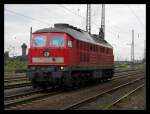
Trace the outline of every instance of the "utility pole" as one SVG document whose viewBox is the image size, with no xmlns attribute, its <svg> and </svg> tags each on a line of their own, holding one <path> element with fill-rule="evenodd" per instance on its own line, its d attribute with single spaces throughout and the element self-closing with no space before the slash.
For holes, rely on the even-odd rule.
<svg viewBox="0 0 150 114">
<path fill-rule="evenodd" d="M 89 4 L 87 4 L 87 8 L 86 21 L 86 30 L 90 35 L 91 33 L 91 5 Z"/>
<path fill-rule="evenodd" d="M 117 61 L 119 65 L 119 57 L 117 55 Z"/>
<path fill-rule="evenodd" d="M 30 46 L 31 48 L 31 44 L 32 36 L 32 27 L 30 27 Z"/>
<path fill-rule="evenodd" d="M 134 30 L 132 28 L 132 39 L 131 52 L 131 57 L 132 65 L 134 65 Z"/>
<path fill-rule="evenodd" d="M 146 40 L 144 40 L 144 63 L 146 63 Z"/>
</svg>

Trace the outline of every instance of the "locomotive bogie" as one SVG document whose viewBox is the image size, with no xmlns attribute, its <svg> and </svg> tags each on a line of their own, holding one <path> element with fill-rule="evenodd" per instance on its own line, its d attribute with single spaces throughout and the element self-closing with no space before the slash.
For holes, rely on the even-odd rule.
<svg viewBox="0 0 150 114">
<path fill-rule="evenodd" d="M 57 86 L 62 87 L 75 87 L 83 85 L 94 82 L 100 82 L 102 80 L 111 78 L 113 75 L 113 69 L 101 69 L 87 68 L 89 69 L 83 68 L 68 68 L 65 70 L 55 70 L 57 69 L 49 70 L 40 70 L 42 69 L 35 70 L 28 70 L 28 77 L 30 77 L 30 81 L 31 80 L 34 87 L 46 87 L 50 86 L 53 87 Z"/>
</svg>

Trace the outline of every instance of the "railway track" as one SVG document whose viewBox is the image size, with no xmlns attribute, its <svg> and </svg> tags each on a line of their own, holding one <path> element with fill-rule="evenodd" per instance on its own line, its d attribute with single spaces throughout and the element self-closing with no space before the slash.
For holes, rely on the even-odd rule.
<svg viewBox="0 0 150 114">
<path fill-rule="evenodd" d="M 26 82 L 24 83 L 12 84 L 8 85 L 4 85 L 4 89 L 6 90 L 7 89 L 11 89 L 23 87 L 27 86 L 31 86 L 32 84 L 30 82 Z"/>
<path fill-rule="evenodd" d="M 9 100 L 4 102 L 4 105 L 5 109 L 11 109 L 13 106 L 21 104 L 25 104 L 31 102 L 35 100 L 39 100 L 44 98 L 47 97 L 54 95 L 56 95 L 63 92 L 61 91 L 63 90 L 52 91 L 48 92 L 48 93 L 42 91 L 44 90 L 36 90 L 38 91 L 33 91 L 29 93 L 26 93 L 26 95 L 24 94 L 20 95 L 22 94 L 19 95 L 18 93 L 17 97 L 19 98 L 20 96 L 20 99 Z M 15 97 L 17 96 L 13 96 L 11 97 Z"/>
<path fill-rule="evenodd" d="M 18 79 L 25 78 L 25 74 L 21 75 L 18 76 L 16 75 L 17 76 L 7 77 L 8 76 L 4 77 L 4 80 L 9 80 Z"/>
<path fill-rule="evenodd" d="M 17 81 L 17 83 L 14 83 L 13 82 L 15 81 L 9 81 L 9 84 L 8 82 L 6 83 L 5 81 L 4 89 L 10 89 L 22 87 L 29 86 L 31 86 L 31 82 L 27 80 L 23 81 L 25 80 L 22 81 L 21 79 L 21 81 Z M 128 74 L 130 72 L 134 72 L 132 73 L 139 71 L 139 72 L 143 70 L 135 69 L 137 70 L 127 70 L 116 72 L 114 75 L 114 77 L 124 75 L 124 74 Z M 16 80 L 18 79 L 14 79 L 12 80 Z M 10 84 L 12 83 L 13 83 L 14 84 Z M 119 75 L 119 74 L 120 74 L 121 75 Z M 18 83 L 18 82 L 19 82 L 20 83 Z"/>
<path fill-rule="evenodd" d="M 25 73 L 19 73 L 20 74 L 16 73 L 16 74 L 12 74 L 12 77 L 11 74 L 9 74 L 10 76 L 5 76 L 4 79 L 5 82 L 9 82 L 9 80 L 14 80 L 15 82 L 16 80 L 23 80 L 28 78 L 25 77 Z M 115 70 L 115 73 L 119 73 L 119 72 L 135 71 L 135 70 L 140 70 L 140 69 L 126 69 L 124 70 L 123 68 L 122 70 Z M 6 74 L 5 75 L 6 75 Z M 8 75 L 8 74 L 7 74 Z M 10 77 L 11 76 L 11 77 Z"/>
<path fill-rule="evenodd" d="M 114 73 L 126 72 L 131 71 L 144 70 L 140 68 L 141 69 L 137 68 L 134 68 L 136 69 L 129 69 L 123 70 L 125 69 L 121 70 L 115 70 Z"/>
<path fill-rule="evenodd" d="M 72 110 L 77 109 L 83 105 L 87 103 L 91 102 L 108 93 L 112 92 L 124 87 L 132 84 L 138 81 L 140 81 L 146 77 L 141 77 L 139 78 L 127 83 L 119 85 L 119 86 L 112 88 L 110 88 L 110 89 L 99 93 L 95 95 L 85 99 L 77 102 L 75 103 L 62 108 L 60 109 L 63 110 Z M 126 94 L 122 97 L 108 105 L 103 109 L 108 109 L 109 108 L 118 102 L 132 93 L 138 89 L 144 86 L 146 84 L 143 84 L 139 85 L 139 86 L 128 93 Z"/>
<path fill-rule="evenodd" d="M 19 99 L 20 96 L 24 96 L 29 95 L 33 93 L 36 93 L 44 91 L 41 89 L 37 90 L 33 89 L 32 90 L 28 89 L 30 90 L 23 92 L 25 93 L 21 93 L 17 94 L 19 93 L 12 95 L 6 96 L 5 95 L 4 100 L 15 99 L 18 97 Z M 125 75 L 122 76 L 118 75 L 120 76 L 116 76 L 111 79 L 112 80 L 113 80 L 125 77 L 130 76 L 136 74 L 134 73 L 130 74 L 123 76 Z M 140 72 L 135 72 L 138 73 L 142 73 Z"/>
<path fill-rule="evenodd" d="M 57 94 L 62 92 L 63 91 L 56 92 L 52 93 L 54 92 L 46 93 L 40 93 L 44 90 L 34 90 L 32 91 L 28 92 L 30 91 L 28 91 L 21 93 L 8 96 L 5 96 L 4 98 L 5 102 L 4 104 L 5 108 L 8 108 L 19 104 L 23 104 L 27 102 L 31 102 L 31 101 L 47 97 L 52 95 L 56 95 L 57 92 Z M 127 75 L 124 75 L 122 76 L 117 76 L 112 78 L 111 80 L 115 80 L 120 78 L 127 77 L 127 76 Z M 135 75 L 137 73 L 137 74 L 141 73 L 139 72 L 134 73 L 132 73 L 128 74 L 129 77 L 130 76 Z"/>
<path fill-rule="evenodd" d="M 11 78 L 10 80 L 8 79 L 3 82 L 5 82 L 4 89 L 10 89 L 22 87 L 27 86 L 31 86 L 31 82 L 26 79 L 28 78 L 24 77 L 20 77 L 18 80 L 18 78 L 14 79 L 16 78 Z M 129 72 L 135 72 L 139 70 L 140 69 L 137 69 L 133 70 L 126 70 L 115 72 L 114 78 L 115 76 L 116 75 L 121 74 L 122 75 Z"/>
<path fill-rule="evenodd" d="M 9 73 L 5 73 L 4 76 L 5 74 L 4 79 L 6 80 L 17 79 L 24 78 L 26 75 L 25 71 L 24 73 L 13 73 L 15 74 Z M 118 69 L 118 67 L 114 69 L 116 70 L 114 71 L 118 72 L 130 70 L 139 69 L 137 68 L 132 68 L 134 69 L 129 68 L 123 69 L 125 68 Z"/>
<path fill-rule="evenodd" d="M 21 81 L 27 81 L 29 79 L 26 77 L 18 77 L 16 78 L 6 79 L 5 78 L 4 83 L 9 83 Z"/>
<path fill-rule="evenodd" d="M 107 106 L 106 105 L 105 110 L 110 108 L 119 102 L 133 93 L 138 90 L 145 86 L 145 84 L 142 84 L 140 85 L 131 91 L 130 91 L 118 99 L 111 103 Z"/>
<path fill-rule="evenodd" d="M 5 101 L 17 99 L 21 97 L 27 96 L 30 95 L 44 91 L 42 89 L 34 90 L 35 89 L 30 90 L 29 88 L 29 90 L 22 93 L 17 93 L 12 95 L 8 95 L 4 97 L 4 99 Z"/>
<path fill-rule="evenodd" d="M 17 77 L 5 78 L 4 80 L 5 86 L 4 84 L 4 89 L 9 89 L 13 88 L 21 86 L 20 87 L 26 86 L 29 86 L 30 85 L 29 82 L 30 83 L 28 79 L 27 77 L 23 76 L 19 76 Z M 124 73 L 131 71 L 132 73 L 132 71 L 136 71 L 140 69 L 131 69 L 129 70 L 123 70 L 115 71 L 115 74 L 119 75 L 117 74 L 121 73 L 119 74 Z M 18 82 L 23 84 L 22 85 L 22 86 L 20 85 L 22 84 L 18 84 Z M 21 74 L 23 74 L 22 72 Z M 28 81 L 29 83 L 27 83 Z"/>
<path fill-rule="evenodd" d="M 8 73 L 10 74 L 5 73 L 4 75 L 4 79 L 8 80 L 11 79 L 21 78 L 26 76 L 26 73 Z"/>
<path fill-rule="evenodd" d="M 31 88 L 27 92 L 25 91 L 25 93 L 21 93 L 21 94 L 15 94 L 15 95 L 5 96 L 4 99 L 7 99 L 12 97 L 17 97 L 18 96 L 20 97 L 21 95 L 31 94 L 33 92 L 34 94 L 37 90 L 34 89 L 32 89 L 32 91 L 30 90 Z M 112 78 L 111 80 L 114 80 L 119 78 L 123 78 L 124 77 L 130 76 L 138 73 L 139 74 L 139 73 L 142 73 L 140 70 L 139 72 L 133 72 L 134 73 L 130 72 L 130 74 L 127 74 L 127 75 L 124 74 L 124 75 L 118 75 Z M 32 92 L 30 93 L 30 91 Z M 124 76 L 124 75 L 126 75 Z M 39 90 L 38 90 L 39 91 Z"/>
</svg>

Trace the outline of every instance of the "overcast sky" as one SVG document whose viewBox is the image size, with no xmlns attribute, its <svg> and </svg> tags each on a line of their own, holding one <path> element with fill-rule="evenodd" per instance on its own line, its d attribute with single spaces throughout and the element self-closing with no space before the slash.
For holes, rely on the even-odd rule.
<svg viewBox="0 0 150 114">
<path fill-rule="evenodd" d="M 21 44 L 26 43 L 29 49 L 30 32 L 30 28 L 32 25 L 34 31 L 42 28 L 53 27 L 55 23 L 67 23 L 77 27 L 85 30 L 86 22 L 86 4 L 40 4 L 42 5 L 36 4 L 37 5 L 29 4 L 5 4 L 4 8 L 4 51 L 10 51 L 10 56 L 17 55 L 21 55 Z M 114 51 L 115 61 L 118 57 L 119 60 L 131 60 L 131 46 L 130 46 L 132 38 L 132 29 L 134 29 L 135 49 L 135 59 L 142 59 L 144 55 L 144 42 L 146 38 L 146 27 L 145 29 L 146 23 L 146 4 L 107 4 L 105 6 L 105 33 L 106 37 L 104 38 L 114 47 Z M 91 21 L 92 19 L 91 28 L 91 34 L 98 34 L 101 23 L 101 4 L 91 4 Z"/>
</svg>

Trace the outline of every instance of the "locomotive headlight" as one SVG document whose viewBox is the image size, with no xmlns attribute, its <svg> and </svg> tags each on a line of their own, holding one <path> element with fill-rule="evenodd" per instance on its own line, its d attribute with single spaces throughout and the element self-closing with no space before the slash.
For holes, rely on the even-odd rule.
<svg viewBox="0 0 150 114">
<path fill-rule="evenodd" d="M 62 70 L 65 68 L 62 66 L 59 68 Z"/>
<path fill-rule="evenodd" d="M 51 54 L 50 53 L 46 51 L 45 53 L 44 51 L 44 56 L 47 57 Z"/>
</svg>

